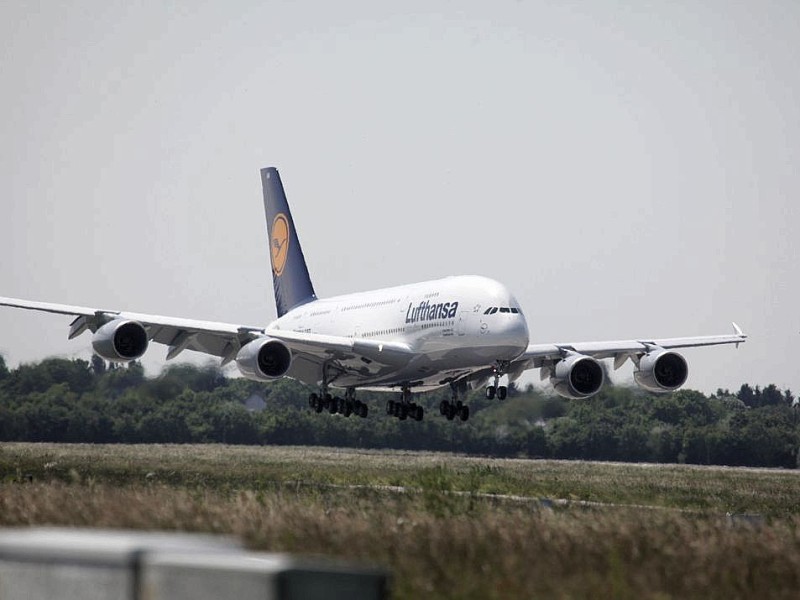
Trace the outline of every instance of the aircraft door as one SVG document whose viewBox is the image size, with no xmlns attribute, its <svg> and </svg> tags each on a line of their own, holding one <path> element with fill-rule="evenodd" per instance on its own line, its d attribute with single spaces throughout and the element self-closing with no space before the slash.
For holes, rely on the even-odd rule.
<svg viewBox="0 0 800 600">
<path fill-rule="evenodd" d="M 476 304 L 472 309 L 466 308 L 460 311 L 458 317 L 456 325 L 456 332 L 458 336 L 464 336 L 475 332 L 476 325 L 479 321 L 481 306 L 480 304 Z"/>
<path fill-rule="evenodd" d="M 457 319 L 456 328 L 456 332 L 458 336 L 464 336 L 468 333 L 469 329 L 469 324 L 472 318 L 472 311 L 464 309 L 460 311 Z"/>
</svg>

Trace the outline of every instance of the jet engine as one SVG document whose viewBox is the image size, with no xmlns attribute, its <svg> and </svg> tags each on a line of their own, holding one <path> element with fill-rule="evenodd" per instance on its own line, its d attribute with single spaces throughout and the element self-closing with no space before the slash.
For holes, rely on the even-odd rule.
<svg viewBox="0 0 800 600">
<path fill-rule="evenodd" d="M 292 355 L 290 349 L 282 342 L 276 339 L 268 337 L 262 337 L 251 342 L 241 348 L 236 358 L 236 363 L 242 375 L 249 379 L 260 381 L 267 381 L 283 376 L 288 370 L 292 361 Z"/>
<path fill-rule="evenodd" d="M 688 366 L 686 361 L 679 353 L 663 350 L 644 354 L 639 360 L 637 368 L 634 372 L 634 378 L 637 384 L 643 388 L 653 392 L 666 392 L 673 391 L 679 388 L 686 382 L 688 375 Z"/>
<path fill-rule="evenodd" d="M 597 393 L 603 385 L 605 376 L 602 368 L 597 360 L 589 356 L 573 353 L 566 358 L 558 361 L 551 369 L 550 381 L 556 391 L 560 396 L 570 399 L 580 399 L 587 398 Z"/>
<path fill-rule="evenodd" d="M 138 359 L 145 353 L 148 347 L 148 333 L 142 324 L 136 321 L 121 319 L 114 319 L 101 327 L 93 334 L 92 345 L 95 352 L 104 359 L 114 362 L 126 362 Z"/>
</svg>

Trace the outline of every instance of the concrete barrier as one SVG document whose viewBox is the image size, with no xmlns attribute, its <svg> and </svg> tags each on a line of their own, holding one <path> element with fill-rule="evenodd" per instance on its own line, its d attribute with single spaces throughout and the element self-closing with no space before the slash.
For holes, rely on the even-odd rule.
<svg viewBox="0 0 800 600">
<path fill-rule="evenodd" d="M 300 559 L 289 555 L 261 554 L 209 554 L 201 556 L 177 553 L 159 553 L 145 558 L 143 572 L 143 600 L 193 600 L 219 598 L 234 598 L 238 600 L 326 600 L 381 599 L 388 597 L 386 573 L 380 570 L 362 568 L 319 560 Z"/>
<path fill-rule="evenodd" d="M 387 597 L 388 576 L 385 571 L 284 555 L 275 555 L 245 552 L 239 543 L 230 538 L 194 534 L 46 528 L 0 530 L 0 600 L 196 600 L 224 598 L 271 600 L 305 600 L 350 598 L 379 599 Z"/>
<path fill-rule="evenodd" d="M 139 600 L 140 567 L 143 556 L 164 551 L 179 551 L 188 554 L 202 552 L 241 552 L 241 546 L 233 540 L 220 537 L 171 533 L 45 528 L 0 530 L 0 600 L 52 598 L 95 600 Z"/>
</svg>

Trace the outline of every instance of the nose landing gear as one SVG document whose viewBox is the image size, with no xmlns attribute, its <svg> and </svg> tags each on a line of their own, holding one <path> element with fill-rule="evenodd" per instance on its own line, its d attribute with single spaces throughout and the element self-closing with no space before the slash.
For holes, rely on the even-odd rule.
<svg viewBox="0 0 800 600">
<path fill-rule="evenodd" d="M 490 400 L 494 399 L 495 397 L 499 400 L 503 400 L 507 398 L 508 387 L 499 385 L 500 378 L 506 373 L 510 365 L 509 365 L 508 361 L 498 361 L 493 369 L 493 385 L 486 386 L 486 398 Z"/>
<path fill-rule="evenodd" d="M 490 400 L 494 399 L 495 397 L 499 400 L 504 400 L 507 396 L 507 386 L 498 386 L 496 383 L 495 385 L 486 386 L 486 398 Z"/>
</svg>

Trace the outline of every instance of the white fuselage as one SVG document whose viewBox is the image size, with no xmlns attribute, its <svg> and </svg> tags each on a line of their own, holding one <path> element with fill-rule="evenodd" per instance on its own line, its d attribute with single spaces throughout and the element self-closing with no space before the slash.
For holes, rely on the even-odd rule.
<svg viewBox="0 0 800 600">
<path fill-rule="evenodd" d="M 474 372 L 490 368 L 499 361 L 512 361 L 525 351 L 529 340 L 527 324 L 517 302 L 505 286 L 488 278 L 476 276 L 458 276 L 408 285 L 317 300 L 295 308 L 272 323 L 267 329 L 326 335 L 404 344 L 413 351 L 413 360 L 401 366 L 380 365 L 356 358 L 346 363 L 347 371 L 338 374 L 331 384 L 337 387 L 361 387 L 380 389 L 403 387 L 418 391 L 440 387 Z M 319 367 L 296 359 L 288 375 L 307 383 L 318 384 L 321 378 Z"/>
</svg>

